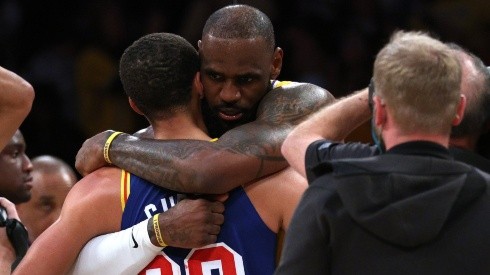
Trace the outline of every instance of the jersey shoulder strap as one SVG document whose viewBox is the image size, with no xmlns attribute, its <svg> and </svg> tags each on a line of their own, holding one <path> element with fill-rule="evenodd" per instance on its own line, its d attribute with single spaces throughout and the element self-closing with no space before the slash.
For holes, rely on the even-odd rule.
<svg viewBox="0 0 490 275">
<path fill-rule="evenodd" d="M 124 212 L 125 206 L 130 194 L 130 190 L 131 174 L 128 172 L 122 169 L 121 168 L 121 173 L 120 184 L 121 188 L 120 189 L 121 193 L 120 194 L 122 211 Z"/>
<path fill-rule="evenodd" d="M 293 83 L 292 81 L 283 81 L 273 80 L 272 83 L 272 87 L 273 89 L 289 85 Z"/>
</svg>

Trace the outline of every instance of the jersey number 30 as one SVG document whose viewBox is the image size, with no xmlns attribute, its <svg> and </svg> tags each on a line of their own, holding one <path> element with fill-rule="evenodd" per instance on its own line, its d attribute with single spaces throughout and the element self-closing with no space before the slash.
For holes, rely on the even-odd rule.
<svg viewBox="0 0 490 275">
<path fill-rule="evenodd" d="M 212 275 L 216 274 L 225 275 L 245 275 L 242 257 L 227 245 L 223 243 L 218 243 L 191 250 L 184 260 L 186 275 Z M 143 270 L 138 274 L 143 275 L 181 275 L 180 266 L 163 252 L 159 255 Z"/>
</svg>

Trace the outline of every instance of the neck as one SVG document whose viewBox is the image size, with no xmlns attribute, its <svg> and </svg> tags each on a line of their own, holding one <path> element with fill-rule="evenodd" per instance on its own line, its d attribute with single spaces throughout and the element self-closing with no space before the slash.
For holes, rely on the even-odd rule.
<svg viewBox="0 0 490 275">
<path fill-rule="evenodd" d="M 154 134 L 154 139 L 186 139 L 205 140 L 207 141 L 211 139 L 207 134 L 202 119 L 193 119 L 190 115 L 186 114 L 178 114 L 174 116 L 152 123 Z"/>
<path fill-rule="evenodd" d="M 413 141 L 426 141 L 436 143 L 447 148 L 448 148 L 449 144 L 449 135 L 419 133 L 401 134 L 388 131 L 385 131 L 382 133 L 385 144 L 387 150 L 399 144 L 408 142 Z"/>
</svg>

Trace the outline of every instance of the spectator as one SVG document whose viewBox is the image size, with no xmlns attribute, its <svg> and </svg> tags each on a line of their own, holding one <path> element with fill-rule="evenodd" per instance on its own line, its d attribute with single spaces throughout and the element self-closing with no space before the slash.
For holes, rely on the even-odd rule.
<svg viewBox="0 0 490 275">
<path fill-rule="evenodd" d="M 452 129 L 450 143 L 450 151 L 457 159 L 474 166 L 490 174 L 490 159 L 486 158 L 479 154 L 477 150 L 478 142 L 485 133 L 488 132 L 487 125 L 490 121 L 490 73 L 480 59 L 476 56 L 458 45 L 451 43 L 449 45 L 454 51 L 460 61 L 462 69 L 461 93 L 467 97 L 467 104 L 462 122 Z"/>
<path fill-rule="evenodd" d="M 28 231 L 29 235 L 29 239 L 31 243 L 46 229 L 58 219 L 64 201 L 70 189 L 77 181 L 77 177 L 74 170 L 66 163 L 60 159 L 49 155 L 44 155 L 32 159 L 33 169 L 31 174 L 33 179 L 32 181 L 31 198 L 28 202 L 22 203 L 17 205 L 17 211 Z"/>
<path fill-rule="evenodd" d="M 0 153 L 0 175 L 2 175 L 0 179 L 0 196 L 4 197 L 16 204 L 29 201 L 31 197 L 32 179 L 31 173 L 32 169 L 32 164 L 29 158 L 25 153 L 26 145 L 24 138 L 21 132 L 18 129 L 10 141 Z"/>
<path fill-rule="evenodd" d="M 5 250 L 15 251 L 15 255 L 12 259 L 12 253 L 3 254 L 2 261 L 7 259 L 13 270 L 25 254 L 29 246 L 27 232 L 24 226 L 20 221 L 16 213 L 14 206 L 10 207 L 9 203 L 19 203 L 28 201 L 31 197 L 31 186 L 32 177 L 30 173 L 32 170 L 32 164 L 25 153 L 26 144 L 21 132 L 17 130 L 13 137 L 0 153 L 0 197 L 8 202 L 2 206 L 10 208 L 4 222 L 0 224 L 0 226 L 5 227 L 7 230 L 1 229 L 0 238 L 0 242 Z M 1 265 L 2 271 L 7 264 L 2 262 Z M 10 241 L 11 246 L 7 245 Z M 8 236 L 8 240 L 4 237 Z"/>
</svg>

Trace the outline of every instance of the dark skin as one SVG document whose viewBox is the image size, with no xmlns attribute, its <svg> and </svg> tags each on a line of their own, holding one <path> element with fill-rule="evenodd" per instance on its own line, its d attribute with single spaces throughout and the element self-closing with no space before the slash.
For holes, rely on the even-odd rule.
<svg viewBox="0 0 490 275">
<path fill-rule="evenodd" d="M 199 44 L 201 60 L 201 78 L 207 103 L 221 121 L 216 122 L 226 131 L 215 143 L 193 140 L 167 141 L 143 139 L 128 135 L 119 135 L 112 143 L 109 156 L 114 164 L 163 187 L 181 192 L 219 194 L 256 179 L 273 173 L 285 168 L 287 164 L 280 151 L 284 139 L 294 126 L 321 107 L 334 101 L 333 96 L 326 90 L 311 84 L 295 84 L 270 90 L 270 80 L 274 80 L 279 74 L 282 64 L 282 50 L 276 47 L 272 52 L 262 38 L 248 39 L 221 39 L 206 35 Z M 87 140 L 77 154 L 76 167 L 81 174 L 85 175 L 106 164 L 102 155 L 104 143 L 112 131 L 105 131 Z M 227 131 L 226 127 L 233 128 Z"/>
</svg>

